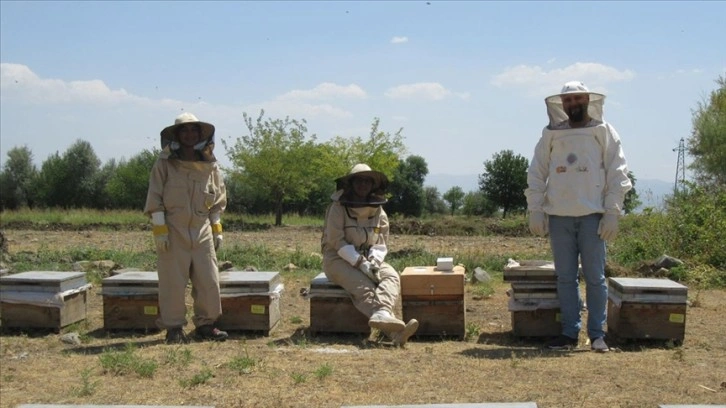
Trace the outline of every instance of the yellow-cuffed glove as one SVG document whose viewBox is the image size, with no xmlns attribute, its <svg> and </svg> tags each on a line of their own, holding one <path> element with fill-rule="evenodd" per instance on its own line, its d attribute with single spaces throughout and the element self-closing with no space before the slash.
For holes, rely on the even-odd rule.
<svg viewBox="0 0 726 408">
<path fill-rule="evenodd" d="M 153 225 L 153 234 L 156 246 L 157 252 L 160 253 L 164 253 L 168 251 L 169 244 L 168 233 L 168 228 L 166 224 L 161 225 Z"/>
<path fill-rule="evenodd" d="M 222 245 L 223 240 L 223 236 L 222 231 L 223 231 L 221 222 L 217 222 L 212 224 L 212 227 L 213 239 L 215 251 L 220 249 Z"/>
</svg>

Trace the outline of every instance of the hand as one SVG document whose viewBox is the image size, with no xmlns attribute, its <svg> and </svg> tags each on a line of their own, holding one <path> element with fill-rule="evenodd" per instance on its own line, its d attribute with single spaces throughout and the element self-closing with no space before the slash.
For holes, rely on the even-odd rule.
<svg viewBox="0 0 726 408">
<path fill-rule="evenodd" d="M 547 216 L 544 212 L 540 211 L 532 211 L 529 215 L 529 228 L 532 234 L 539 236 L 543 236 L 547 235 L 548 231 L 548 220 Z"/>
<path fill-rule="evenodd" d="M 377 283 L 379 282 L 378 271 L 379 271 L 379 267 L 375 265 L 368 261 L 363 261 L 359 266 L 359 270 L 361 270 L 372 282 Z"/>
<path fill-rule="evenodd" d="M 619 228 L 618 226 L 619 218 L 618 214 L 605 213 L 602 218 L 599 224 L 598 231 L 600 238 L 607 241 L 614 240 L 618 233 Z"/>
<path fill-rule="evenodd" d="M 222 224 L 221 224 L 218 219 L 217 222 L 212 223 L 211 227 L 213 235 L 213 240 L 215 251 L 220 249 L 222 244 L 223 238 L 222 232 L 223 232 Z"/>
<path fill-rule="evenodd" d="M 168 228 L 166 224 L 161 225 L 153 225 L 153 234 L 156 247 L 157 251 L 159 254 L 167 252 L 169 246 L 168 233 Z"/>
</svg>

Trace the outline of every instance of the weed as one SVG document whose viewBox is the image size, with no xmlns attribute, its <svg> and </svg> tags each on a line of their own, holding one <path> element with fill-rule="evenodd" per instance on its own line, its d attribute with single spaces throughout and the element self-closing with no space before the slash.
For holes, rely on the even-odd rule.
<svg viewBox="0 0 726 408">
<path fill-rule="evenodd" d="M 317 369 L 316 369 L 314 373 L 315 377 L 319 380 L 321 380 L 331 375 L 333 371 L 333 368 L 328 363 L 324 363 L 324 364 Z"/>
<path fill-rule="evenodd" d="M 516 368 L 521 365 L 521 360 L 517 354 L 516 353 L 512 353 L 510 359 L 510 365 L 512 368 Z"/>
<path fill-rule="evenodd" d="M 167 348 L 164 358 L 164 363 L 169 365 L 173 365 L 188 366 L 192 359 L 192 353 L 190 349 L 186 348 L 178 349 L 180 348 Z"/>
<path fill-rule="evenodd" d="M 474 297 L 483 298 L 489 298 L 494 294 L 495 290 L 490 283 L 480 283 L 472 286 L 471 292 Z"/>
<path fill-rule="evenodd" d="M 466 325 L 466 329 L 465 340 L 469 341 L 478 337 L 480 333 L 480 326 L 475 323 L 470 322 Z"/>
<path fill-rule="evenodd" d="M 301 384 L 307 381 L 307 375 L 303 373 L 298 373 L 294 372 L 290 374 L 295 384 Z"/>
<path fill-rule="evenodd" d="M 180 385 L 184 388 L 190 388 L 208 382 L 214 376 L 211 370 L 207 368 L 204 368 L 198 373 L 194 375 L 189 379 L 182 379 L 179 381 Z"/>
<path fill-rule="evenodd" d="M 290 318 L 290 322 L 293 324 L 301 324 L 303 321 L 301 317 L 296 315 Z"/>
<path fill-rule="evenodd" d="M 81 379 L 81 386 L 73 390 L 73 394 L 80 397 L 84 397 L 89 396 L 93 394 L 99 381 L 97 380 L 93 381 L 90 379 L 92 370 L 88 368 L 84 368 L 80 373 Z"/>
<path fill-rule="evenodd" d="M 116 351 L 105 349 L 99 357 L 101 365 L 105 373 L 109 372 L 118 376 L 133 373 L 146 378 L 152 377 L 157 368 L 157 363 L 153 360 L 144 360 L 135 354 L 135 346 L 131 343 L 127 343 L 123 351 Z"/>
</svg>

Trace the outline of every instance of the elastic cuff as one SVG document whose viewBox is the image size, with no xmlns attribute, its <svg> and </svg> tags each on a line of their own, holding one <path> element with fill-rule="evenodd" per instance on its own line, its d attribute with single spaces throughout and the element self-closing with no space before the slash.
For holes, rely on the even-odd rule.
<svg viewBox="0 0 726 408">
<path fill-rule="evenodd" d="M 168 235 L 168 228 L 166 224 L 162 224 L 164 225 L 155 225 L 152 227 L 153 235 L 155 236 L 164 235 Z"/>
</svg>

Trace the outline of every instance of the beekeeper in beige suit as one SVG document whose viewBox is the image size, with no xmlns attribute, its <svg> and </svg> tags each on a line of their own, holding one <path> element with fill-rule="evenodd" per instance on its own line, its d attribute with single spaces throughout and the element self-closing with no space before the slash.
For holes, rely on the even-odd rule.
<svg viewBox="0 0 726 408">
<path fill-rule="evenodd" d="M 159 295 L 160 315 L 156 325 L 166 330 L 166 343 L 187 343 L 189 339 L 183 330 L 186 323 L 185 287 L 191 278 L 191 293 L 193 300 L 193 323 L 196 328 L 195 334 L 198 339 L 223 341 L 228 337 L 227 333 L 215 327 L 215 323 L 222 313 L 216 251 L 222 243 L 221 215 L 225 208 L 227 200 L 225 187 L 218 164 L 213 154 L 214 142 L 214 125 L 199 121 L 192 113 L 183 113 L 175 119 L 174 124 L 161 130 L 162 151 L 151 171 L 147 198 L 144 213 L 151 217 L 158 258 Z"/>
<path fill-rule="evenodd" d="M 382 207 L 386 200 L 383 194 L 388 185 L 388 179 L 383 173 L 372 170 L 367 164 L 356 164 L 347 175 L 336 179 L 337 190 L 331 197 L 333 201 L 326 212 L 322 239 L 323 269 L 328 279 L 342 287 L 350 294 L 357 309 L 369 318 L 369 326 L 379 330 L 389 336 L 397 346 L 403 346 L 419 327 L 415 318 L 406 323 L 394 316 L 393 311 L 400 292 L 400 277 L 396 270 L 384 260 L 388 252 L 387 245 L 389 234 L 388 217 Z"/>
</svg>

